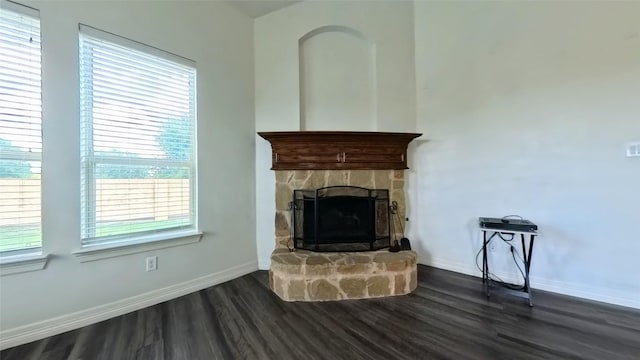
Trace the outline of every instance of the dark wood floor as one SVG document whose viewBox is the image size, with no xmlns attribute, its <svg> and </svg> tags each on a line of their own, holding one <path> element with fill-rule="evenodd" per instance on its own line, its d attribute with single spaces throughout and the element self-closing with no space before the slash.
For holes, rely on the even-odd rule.
<svg viewBox="0 0 640 360">
<path fill-rule="evenodd" d="M 268 289 L 267 272 L 259 271 L 217 286 L 132 313 L 46 339 L 3 351 L 0 355 L 1 360 L 28 359 L 360 359 L 640 359 L 640 311 L 597 303 L 540 291 L 534 293 L 535 308 L 529 308 L 521 298 L 510 296 L 493 296 L 489 301 L 482 295 L 481 279 L 419 265 L 419 287 L 412 295 L 392 298 L 320 303 L 287 303 L 280 300 Z"/>
</svg>

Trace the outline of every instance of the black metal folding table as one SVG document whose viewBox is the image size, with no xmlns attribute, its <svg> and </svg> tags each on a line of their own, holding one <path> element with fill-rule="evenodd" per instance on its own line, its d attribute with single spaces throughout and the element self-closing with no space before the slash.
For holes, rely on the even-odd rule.
<svg viewBox="0 0 640 360">
<path fill-rule="evenodd" d="M 515 295 L 527 299 L 530 307 L 534 306 L 530 286 L 530 272 L 532 252 L 535 238 L 539 233 L 536 231 L 519 231 L 481 227 L 480 229 L 483 233 L 483 245 L 482 249 L 483 255 L 483 269 L 482 267 L 484 289 L 487 297 L 490 297 L 490 288 L 492 283 L 503 286 L 509 292 Z M 513 240 L 518 235 L 520 235 L 522 248 L 522 253 L 524 268 L 524 284 L 521 289 L 514 289 L 518 286 L 515 285 L 491 279 L 489 275 L 488 252 L 487 250 L 491 241 L 498 235 L 512 235 Z M 528 247 L 525 237 L 529 236 Z"/>
</svg>

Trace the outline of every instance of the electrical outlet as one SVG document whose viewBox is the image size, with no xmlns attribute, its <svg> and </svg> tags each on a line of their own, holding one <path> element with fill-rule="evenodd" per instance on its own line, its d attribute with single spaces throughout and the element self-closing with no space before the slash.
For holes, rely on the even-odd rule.
<svg viewBox="0 0 640 360">
<path fill-rule="evenodd" d="M 146 257 L 146 272 L 158 270 L 157 269 L 157 256 Z"/>
<path fill-rule="evenodd" d="M 628 143 L 627 146 L 627 157 L 640 157 L 640 142 L 635 142 L 631 143 Z"/>
</svg>

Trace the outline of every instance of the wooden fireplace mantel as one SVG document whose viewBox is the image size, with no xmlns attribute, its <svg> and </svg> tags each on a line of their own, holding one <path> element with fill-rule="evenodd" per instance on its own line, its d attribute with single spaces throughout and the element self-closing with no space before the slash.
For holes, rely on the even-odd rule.
<svg viewBox="0 0 640 360">
<path fill-rule="evenodd" d="M 417 133 L 367 132 L 306 131 L 305 131 L 294 131 L 290 132 L 257 132 L 260 136 L 270 142 L 272 147 L 272 170 L 336 170 L 379 169 L 394 170 L 407 169 L 407 146 L 413 139 L 422 135 Z"/>
</svg>

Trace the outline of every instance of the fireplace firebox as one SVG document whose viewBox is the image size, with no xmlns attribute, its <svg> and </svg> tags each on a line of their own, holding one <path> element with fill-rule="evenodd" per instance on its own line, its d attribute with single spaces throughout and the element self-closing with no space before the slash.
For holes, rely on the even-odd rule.
<svg viewBox="0 0 640 360">
<path fill-rule="evenodd" d="M 351 186 L 333 186 L 310 190 L 294 190 L 292 207 L 293 217 L 293 243 L 295 248 L 316 251 L 371 251 L 389 247 L 390 239 L 389 191 Z"/>
</svg>

